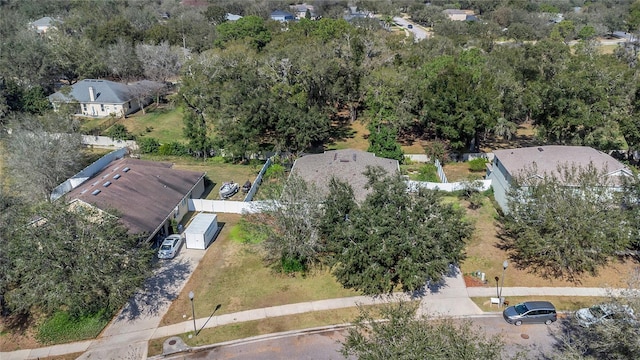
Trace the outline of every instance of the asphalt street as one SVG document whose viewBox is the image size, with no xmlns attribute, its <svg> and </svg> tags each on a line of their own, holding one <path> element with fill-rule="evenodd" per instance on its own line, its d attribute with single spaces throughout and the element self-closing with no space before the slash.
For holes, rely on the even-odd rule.
<svg viewBox="0 0 640 360">
<path fill-rule="evenodd" d="M 332 360 L 345 359 L 340 353 L 341 343 L 345 339 L 346 330 L 331 329 L 327 331 L 320 331 L 312 333 L 290 334 L 275 337 L 263 340 L 249 341 L 226 346 L 221 346 L 193 353 L 184 353 L 171 357 L 165 357 L 165 359 L 209 359 L 242 360 L 246 359 L 257 360 L 303 359 L 308 360 Z M 547 326 L 543 324 L 530 324 L 517 327 L 506 323 L 500 314 L 493 314 L 478 317 L 470 318 L 474 325 L 485 332 L 488 336 L 500 335 L 505 343 L 505 358 L 509 358 L 519 352 L 524 351 L 532 358 L 544 358 L 544 354 L 551 353 L 555 341 L 551 332 L 558 327 L 557 323 Z"/>
</svg>

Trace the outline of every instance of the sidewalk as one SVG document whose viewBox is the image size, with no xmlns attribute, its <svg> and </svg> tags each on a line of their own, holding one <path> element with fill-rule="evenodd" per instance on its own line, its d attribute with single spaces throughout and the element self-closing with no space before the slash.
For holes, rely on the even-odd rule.
<svg viewBox="0 0 640 360">
<path fill-rule="evenodd" d="M 192 320 L 158 328 L 159 321 L 158 314 L 149 318 L 125 320 L 117 319 L 104 330 L 103 336 L 95 340 L 85 341 L 34 349 L 28 349 L 11 352 L 0 352 L 0 359 L 8 360 L 36 359 L 40 357 L 55 356 L 80 352 L 85 352 L 79 359 L 125 358 L 130 359 L 145 359 L 147 355 L 147 341 L 194 331 Z M 276 306 L 196 319 L 196 329 L 200 329 L 273 317 L 299 314 L 309 312 L 354 307 L 358 305 L 371 305 L 412 299 L 408 294 L 395 294 L 391 296 L 375 297 L 361 296 L 323 300 Z M 437 316 L 448 316 L 459 317 L 484 314 L 469 297 L 494 297 L 497 289 L 488 287 L 466 287 L 461 274 L 456 276 L 447 278 L 446 285 L 418 297 L 421 301 L 417 315 L 427 313 Z M 607 296 L 611 290 L 599 288 L 548 287 L 538 288 L 515 287 L 502 289 L 502 296 Z M 618 288 L 615 293 L 619 294 L 624 291 Z"/>
</svg>

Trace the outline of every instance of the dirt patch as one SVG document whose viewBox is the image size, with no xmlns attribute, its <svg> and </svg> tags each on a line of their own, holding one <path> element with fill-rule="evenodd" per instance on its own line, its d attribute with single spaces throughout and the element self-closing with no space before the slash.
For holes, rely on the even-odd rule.
<svg viewBox="0 0 640 360">
<path fill-rule="evenodd" d="M 464 275 L 464 280 L 467 287 L 484 287 L 485 285 L 485 283 L 479 279 L 470 275 Z"/>
</svg>

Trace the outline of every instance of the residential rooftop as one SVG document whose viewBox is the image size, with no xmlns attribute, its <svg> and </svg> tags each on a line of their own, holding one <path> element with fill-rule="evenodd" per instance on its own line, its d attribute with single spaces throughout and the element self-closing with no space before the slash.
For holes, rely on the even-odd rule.
<svg viewBox="0 0 640 360">
<path fill-rule="evenodd" d="M 390 174 L 393 174 L 399 171 L 399 161 L 380 157 L 376 157 L 373 153 L 357 150 L 347 149 L 345 150 L 339 150 L 327 151 L 321 154 L 312 154 L 306 155 L 296 160 L 293 167 L 292 172 L 298 175 L 308 182 L 315 184 L 324 194 L 328 193 L 328 186 L 332 177 L 348 183 L 353 187 L 355 199 L 359 202 L 363 201 L 371 190 L 364 188 L 368 181 L 367 177 L 363 174 L 366 170 L 368 166 L 380 166 Z"/>
</svg>

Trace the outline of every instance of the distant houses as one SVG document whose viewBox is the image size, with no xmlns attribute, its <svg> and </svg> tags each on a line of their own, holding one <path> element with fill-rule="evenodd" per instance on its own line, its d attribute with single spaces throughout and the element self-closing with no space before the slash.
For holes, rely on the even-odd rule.
<svg viewBox="0 0 640 360">
<path fill-rule="evenodd" d="M 474 11 L 472 10 L 447 9 L 442 12 L 449 20 L 454 21 L 476 21 L 479 19 L 475 15 Z"/>
<path fill-rule="evenodd" d="M 295 20 L 295 16 L 292 14 L 286 11 L 280 10 L 276 10 L 271 13 L 270 18 L 273 20 L 283 22 L 291 21 Z"/>
<path fill-rule="evenodd" d="M 299 4 L 290 6 L 290 9 L 298 20 L 303 19 L 308 17 L 311 20 L 316 20 L 317 18 L 317 14 L 313 5 L 309 5 L 305 3 L 301 4 Z"/>
</svg>

